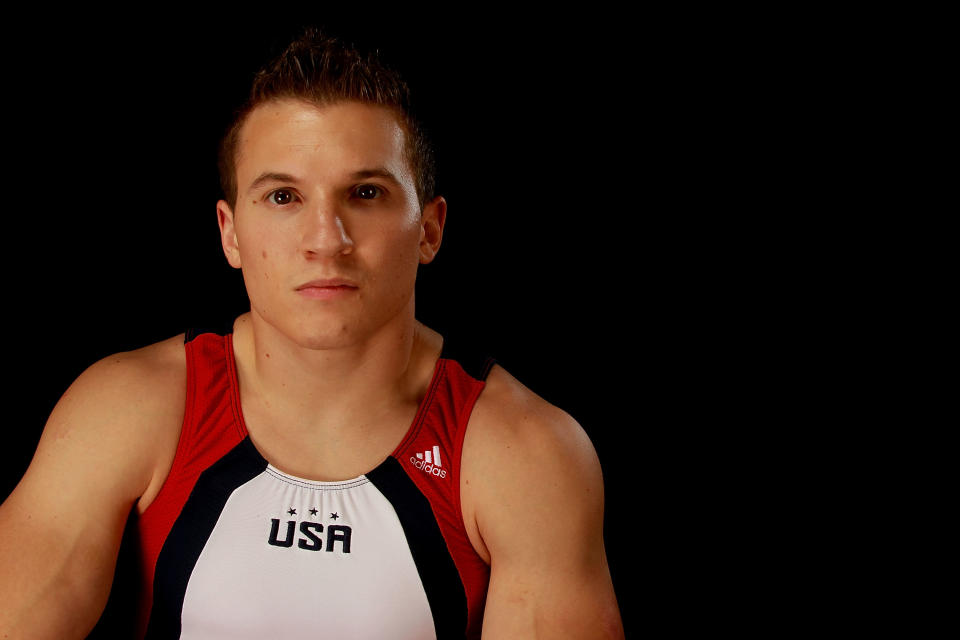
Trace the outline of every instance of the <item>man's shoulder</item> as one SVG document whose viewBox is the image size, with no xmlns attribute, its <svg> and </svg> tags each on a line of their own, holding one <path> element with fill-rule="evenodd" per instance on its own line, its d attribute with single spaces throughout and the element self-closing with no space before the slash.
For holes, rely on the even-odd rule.
<svg viewBox="0 0 960 640">
<path fill-rule="evenodd" d="M 93 363 L 69 387 L 61 400 L 61 404 L 85 408 L 84 413 L 110 412 L 115 415 L 125 415 L 130 419 L 151 421 L 164 413 L 164 407 L 170 412 L 182 411 L 182 397 L 185 393 L 186 363 L 183 343 L 184 333 L 179 335 L 129 351 L 113 353 Z"/>
<path fill-rule="evenodd" d="M 185 357 L 176 354 L 178 339 L 183 350 L 181 335 L 139 349 L 112 354 L 92 364 L 74 380 L 55 405 L 44 427 L 35 455 L 16 495 L 50 498 L 47 487 L 61 483 L 78 482 L 88 488 L 84 496 L 75 498 L 91 509 L 129 508 L 128 501 L 138 498 L 170 458 L 175 448 L 185 404 Z"/>
<path fill-rule="evenodd" d="M 490 371 L 483 391 L 478 398 L 471 421 L 492 436 L 508 438 L 527 438 L 560 437 L 583 431 L 575 419 L 563 409 L 552 404 L 527 387 L 498 363 Z"/>
<path fill-rule="evenodd" d="M 524 552 L 536 557 L 536 546 L 542 542 L 536 532 L 550 526 L 558 513 L 564 513 L 568 521 L 580 523 L 602 521 L 603 480 L 597 454 L 586 432 L 570 414 L 540 397 L 497 364 L 489 373 L 486 386 L 474 406 L 465 437 L 461 459 L 461 492 L 465 519 L 477 552 L 486 560 Z M 521 536 L 516 532 L 530 532 Z"/>
<path fill-rule="evenodd" d="M 85 379 L 92 383 L 112 385 L 118 391 L 132 391 L 139 387 L 165 384 L 184 379 L 186 374 L 186 363 L 184 345 L 184 333 L 179 335 L 132 350 L 114 353 L 94 363 L 83 372 L 78 380 Z"/>
<path fill-rule="evenodd" d="M 131 364 L 135 364 L 139 366 L 143 375 L 149 376 L 154 375 L 167 376 L 178 374 L 182 377 L 186 374 L 185 334 L 181 333 L 168 339 L 153 343 L 137 349 L 119 354 L 128 359 Z"/>
<path fill-rule="evenodd" d="M 532 475 L 562 473 L 564 469 L 599 478 L 599 464 L 594 447 L 582 426 L 566 411 L 552 404 L 527 387 L 498 364 L 492 368 L 471 415 L 464 452 L 473 458 L 475 469 L 480 458 L 485 477 L 503 475 L 495 472 L 496 468 L 504 469 L 504 464 L 525 469 Z M 519 477 L 524 474 L 509 473 L 509 477 Z"/>
</svg>

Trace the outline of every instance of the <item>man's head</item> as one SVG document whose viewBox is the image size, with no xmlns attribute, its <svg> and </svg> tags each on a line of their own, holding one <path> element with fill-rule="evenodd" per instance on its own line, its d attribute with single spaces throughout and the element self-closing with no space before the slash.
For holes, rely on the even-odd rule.
<svg viewBox="0 0 960 640">
<path fill-rule="evenodd" d="M 250 94 L 221 143 L 219 161 L 220 179 L 225 199 L 232 208 L 236 206 L 237 190 L 236 165 L 241 131 L 250 114 L 259 106 L 272 101 L 296 99 L 321 107 L 341 102 L 352 101 L 385 107 L 392 111 L 405 135 L 405 155 L 415 179 L 418 203 L 421 208 L 434 197 L 436 168 L 431 146 L 420 123 L 411 111 L 409 88 L 398 74 L 384 65 L 372 54 L 366 56 L 338 39 L 321 35 L 317 30 L 311 29 L 303 36 L 290 44 L 279 57 L 256 74 Z"/>
<path fill-rule="evenodd" d="M 216 203 L 224 253 L 231 267 L 242 269 L 255 327 L 276 332 L 309 349 L 333 349 L 356 344 L 385 329 L 406 332 L 414 318 L 415 284 L 419 266 L 433 261 L 441 242 L 447 205 L 443 197 L 433 195 L 432 168 L 426 146 L 412 118 L 406 117 L 407 89 L 397 77 L 330 41 L 312 35 L 293 44 L 281 58 L 257 78 L 249 102 L 226 139 L 221 164 L 227 198 Z"/>
</svg>

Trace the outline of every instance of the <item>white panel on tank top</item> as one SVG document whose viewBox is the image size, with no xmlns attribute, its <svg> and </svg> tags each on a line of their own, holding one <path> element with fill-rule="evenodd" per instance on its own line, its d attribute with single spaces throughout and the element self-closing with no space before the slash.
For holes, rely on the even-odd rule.
<svg viewBox="0 0 960 640">
<path fill-rule="evenodd" d="M 288 476 L 268 465 L 267 471 L 232 491 L 188 581 L 183 605 L 181 639 L 192 640 L 287 638 L 413 639 L 436 639 L 429 604 L 399 520 L 390 502 L 364 476 L 348 482 L 311 482 Z M 328 525 L 350 526 L 350 552 L 345 554 L 343 542 L 335 540 L 332 551 L 326 551 Z M 307 546 L 317 545 L 299 530 L 302 521 L 319 522 L 324 530 L 318 534 L 324 549 L 317 551 L 300 548 L 299 539 Z M 276 540 L 285 541 L 289 521 L 296 522 L 292 547 L 270 545 L 272 519 L 280 520 Z"/>
</svg>

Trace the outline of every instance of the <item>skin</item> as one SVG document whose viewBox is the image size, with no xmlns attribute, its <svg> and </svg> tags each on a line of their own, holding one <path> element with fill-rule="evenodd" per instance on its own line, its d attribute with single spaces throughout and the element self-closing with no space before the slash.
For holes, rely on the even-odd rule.
<svg viewBox="0 0 960 640">
<path fill-rule="evenodd" d="M 442 346 L 442 337 L 414 318 L 414 287 L 418 265 L 429 263 L 440 249 L 447 203 L 439 196 L 420 209 L 403 151 L 404 136 L 394 115 L 384 108 L 349 102 L 320 107 L 289 100 L 260 105 L 243 125 L 237 161 L 238 196 L 235 208 L 218 201 L 217 213 L 224 253 L 231 266 L 242 270 L 252 308 L 234 323 L 234 344 L 244 417 L 251 440 L 269 462 L 292 475 L 319 480 L 343 480 L 364 474 L 385 459 L 405 434 L 425 393 Z M 85 637 L 106 603 L 123 526 L 131 508 L 143 512 L 160 490 L 172 464 L 184 412 L 185 362 L 182 335 L 135 351 L 116 354 L 93 365 L 73 383 L 53 411 L 27 474 L 0 510 L 0 603 L 0 637 L 37 638 Z M 603 482 L 596 454 L 584 431 L 569 415 L 538 397 L 500 367 L 493 367 L 469 420 L 462 461 L 461 500 L 465 527 L 476 552 L 491 566 L 483 638 L 623 638 L 623 631 L 603 547 Z M 332 300 L 310 299 L 296 289 L 309 280 L 348 277 L 357 287 Z M 367 169 L 383 170 L 394 177 L 355 175 Z"/>
</svg>

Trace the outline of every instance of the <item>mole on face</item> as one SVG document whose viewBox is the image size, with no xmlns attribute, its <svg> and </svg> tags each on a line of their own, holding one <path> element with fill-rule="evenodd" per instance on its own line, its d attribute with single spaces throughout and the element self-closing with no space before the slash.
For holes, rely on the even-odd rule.
<svg viewBox="0 0 960 640">
<path fill-rule="evenodd" d="M 263 251 L 262 252 L 262 256 L 265 260 L 267 258 L 267 254 L 265 250 Z"/>
</svg>

